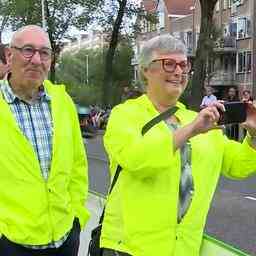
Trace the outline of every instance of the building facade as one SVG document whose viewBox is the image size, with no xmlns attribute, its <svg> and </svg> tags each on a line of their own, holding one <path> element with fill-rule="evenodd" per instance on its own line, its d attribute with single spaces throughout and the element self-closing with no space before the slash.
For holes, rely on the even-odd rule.
<svg viewBox="0 0 256 256">
<path fill-rule="evenodd" d="M 205 86 L 211 86 L 215 89 L 216 93 L 219 98 L 224 98 L 228 90 L 231 86 L 235 86 L 240 93 L 245 89 L 251 90 L 255 97 L 256 85 L 256 80 L 253 76 L 256 70 L 253 73 L 253 58 L 255 50 L 255 29 L 253 26 L 255 14 L 256 0 L 219 0 L 215 6 L 214 17 L 214 23 L 220 34 L 219 38 L 214 49 L 214 58 L 208 61 L 208 72 Z M 186 44 L 188 51 L 188 56 L 193 60 L 195 54 L 200 31 L 200 25 L 201 17 L 199 0 L 194 0 L 190 1 L 184 0 L 175 1 L 171 0 L 160 0 L 159 6 L 155 10 L 159 18 L 159 24 L 155 25 L 155 31 L 148 31 L 142 29 L 142 33 L 138 36 L 139 41 L 136 41 L 137 46 L 139 43 L 139 49 L 143 44 L 143 39 L 148 39 L 157 34 L 166 33 L 170 33 L 174 36 L 181 39 Z M 162 10 L 164 10 L 163 14 L 165 18 L 160 19 Z M 138 50 L 135 55 L 138 54 Z"/>
<path fill-rule="evenodd" d="M 155 36 L 162 34 L 170 33 L 173 29 L 173 23 L 176 19 L 180 19 L 185 18 L 194 11 L 190 8 L 193 4 L 194 0 L 142 0 L 142 8 L 144 9 L 145 13 L 149 13 L 156 16 L 157 23 L 150 22 L 145 19 L 138 19 L 137 22 L 141 30 L 137 35 L 135 40 L 134 49 L 134 57 L 132 60 L 132 64 L 134 67 L 134 80 L 137 81 L 138 79 L 138 69 L 137 71 L 138 58 L 140 51 L 143 46 L 144 42 Z"/>
</svg>

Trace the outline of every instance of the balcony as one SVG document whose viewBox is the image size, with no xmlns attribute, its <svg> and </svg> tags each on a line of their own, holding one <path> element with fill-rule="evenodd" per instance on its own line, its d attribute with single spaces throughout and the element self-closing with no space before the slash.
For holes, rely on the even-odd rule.
<svg viewBox="0 0 256 256">
<path fill-rule="evenodd" d="M 218 53 L 223 53 L 227 52 L 236 53 L 237 51 L 237 49 L 236 38 L 231 36 L 226 36 L 222 38 L 217 42 L 216 43 L 216 47 L 214 49 L 215 52 Z"/>
<path fill-rule="evenodd" d="M 190 57 L 195 57 L 195 49 L 194 51 L 192 46 L 188 46 L 187 49 L 187 56 Z"/>
<path fill-rule="evenodd" d="M 235 85 L 237 84 L 235 70 L 234 72 L 230 71 L 230 72 L 219 71 L 211 74 L 210 75 L 209 85 L 212 86 L 230 86 Z"/>
<path fill-rule="evenodd" d="M 131 60 L 131 65 L 134 66 L 138 65 L 138 60 L 137 56 L 134 56 Z"/>
</svg>

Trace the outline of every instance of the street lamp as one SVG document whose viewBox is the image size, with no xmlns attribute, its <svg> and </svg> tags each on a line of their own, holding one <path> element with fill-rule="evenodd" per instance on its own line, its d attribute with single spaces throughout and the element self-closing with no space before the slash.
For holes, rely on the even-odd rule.
<svg viewBox="0 0 256 256">
<path fill-rule="evenodd" d="M 46 31 L 46 26 L 45 13 L 45 9 L 44 0 L 41 0 L 41 4 L 42 16 L 42 26 L 45 31 Z"/>
<path fill-rule="evenodd" d="M 89 55 L 87 54 L 85 55 L 86 59 L 86 83 L 88 86 L 89 82 Z"/>
</svg>

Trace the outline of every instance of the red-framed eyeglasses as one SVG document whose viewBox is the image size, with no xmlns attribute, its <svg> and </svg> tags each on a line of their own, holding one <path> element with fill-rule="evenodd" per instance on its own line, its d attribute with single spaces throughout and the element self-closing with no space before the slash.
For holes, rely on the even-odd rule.
<svg viewBox="0 0 256 256">
<path fill-rule="evenodd" d="M 158 59 L 151 61 L 154 62 L 161 61 L 162 63 L 162 67 L 165 72 L 172 73 L 176 70 L 177 66 L 178 65 L 182 71 L 183 74 L 188 74 L 190 72 L 191 68 L 191 63 L 188 61 L 182 61 L 178 62 L 174 59 L 167 58 L 163 59 Z"/>
</svg>

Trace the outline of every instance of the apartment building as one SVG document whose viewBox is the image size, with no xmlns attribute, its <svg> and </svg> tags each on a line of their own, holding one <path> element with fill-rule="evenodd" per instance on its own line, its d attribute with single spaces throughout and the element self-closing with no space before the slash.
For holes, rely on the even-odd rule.
<svg viewBox="0 0 256 256">
<path fill-rule="evenodd" d="M 134 57 L 132 60 L 132 64 L 134 67 L 134 80 L 137 81 L 138 77 L 137 67 L 138 59 L 137 59 L 141 49 L 143 46 L 144 42 L 153 37 L 160 34 L 170 33 L 173 25 L 173 21 L 177 19 L 184 18 L 189 15 L 194 11 L 191 8 L 193 5 L 194 0 L 142 0 L 142 6 L 147 14 L 148 13 L 156 15 L 158 21 L 157 24 L 153 24 L 145 19 L 141 19 L 137 20 L 139 27 L 140 25 L 141 31 L 137 35 L 135 40 L 134 51 Z"/>
<path fill-rule="evenodd" d="M 244 89 L 248 89 L 253 92 L 255 91 L 253 79 L 252 60 L 254 44 L 253 29 L 254 10 L 255 0 L 219 0 L 216 5 L 214 16 L 214 23 L 222 30 L 222 36 L 218 42 L 217 41 L 215 50 L 216 56 L 212 68 L 209 81 L 209 85 L 215 87 L 220 96 L 224 96 L 229 86 L 236 86 L 240 94 Z"/>
<path fill-rule="evenodd" d="M 205 85 L 214 87 L 219 98 L 224 98 L 229 87 L 236 86 L 239 92 L 245 89 L 250 89 L 256 97 L 256 80 L 253 76 L 256 70 L 253 73 L 253 52 L 255 52 L 255 37 L 253 37 L 253 19 L 255 15 L 254 10 L 256 6 L 255 0 L 219 0 L 215 6 L 214 17 L 214 23 L 221 33 L 221 35 L 214 49 L 214 59 L 209 60 L 207 77 Z M 159 17 L 159 22 L 163 25 L 157 24 L 155 31 L 142 30 L 142 34 L 137 37 L 148 39 L 154 35 L 167 32 L 184 41 L 188 50 L 188 56 L 193 60 L 196 49 L 200 31 L 200 25 L 201 17 L 199 0 L 183 1 L 164 0 L 160 1 L 162 5 L 155 10 Z M 165 19 L 160 19 L 161 15 L 162 6 L 164 6 L 164 12 Z M 163 20 L 165 21 L 164 27 Z"/>
<path fill-rule="evenodd" d="M 214 17 L 214 25 L 220 30 L 221 34 L 214 49 L 214 58 L 209 61 L 207 78 L 205 82 L 205 86 L 211 86 L 215 89 L 216 93 L 219 98 L 225 98 L 228 90 L 231 86 L 235 86 L 240 94 L 245 89 L 249 89 L 254 93 L 255 89 L 253 85 L 255 82 L 252 76 L 252 67 L 253 46 L 255 38 L 253 38 L 253 21 L 255 5 L 254 0 L 219 0 L 215 6 Z M 200 11 L 200 4 L 198 0 L 196 0 L 193 7 L 193 13 L 185 17 L 173 21 L 170 32 L 175 36 L 182 39 L 187 45 L 189 55 L 193 58 L 194 57 L 200 30 L 200 22 L 201 18 Z"/>
<path fill-rule="evenodd" d="M 77 37 L 74 38 L 68 42 L 65 43 L 63 48 L 62 53 L 69 52 L 76 53 L 81 49 L 90 49 L 103 48 L 106 44 L 107 46 L 107 34 L 97 30 L 93 30 L 89 32 L 91 33 L 81 34 Z"/>
</svg>

